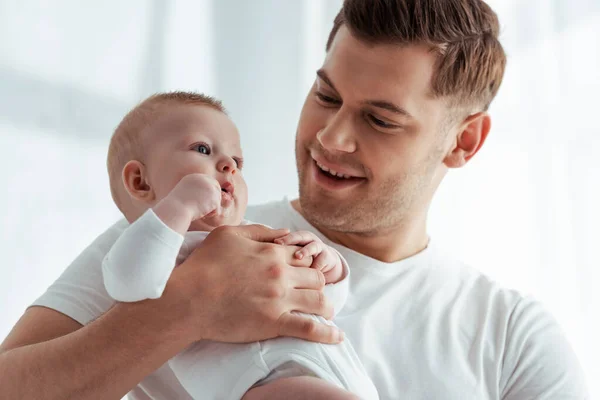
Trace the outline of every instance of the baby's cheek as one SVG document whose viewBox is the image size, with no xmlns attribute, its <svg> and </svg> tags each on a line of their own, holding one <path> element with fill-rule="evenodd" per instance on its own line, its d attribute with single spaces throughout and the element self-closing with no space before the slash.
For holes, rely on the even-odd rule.
<svg viewBox="0 0 600 400">
<path fill-rule="evenodd" d="M 242 179 L 240 184 L 240 188 L 242 193 L 242 196 L 244 200 L 244 204 L 247 204 L 248 200 L 248 188 L 246 183 L 245 180 Z"/>
<path fill-rule="evenodd" d="M 158 175 L 158 179 L 154 179 L 154 184 L 157 200 L 160 200 L 164 198 L 170 193 L 171 193 L 183 177 L 184 176 L 174 175 L 166 172 Z"/>
<path fill-rule="evenodd" d="M 240 187 L 239 203 L 239 207 L 242 209 L 242 213 L 245 213 L 246 207 L 247 209 L 248 199 L 248 189 L 244 182 L 244 184 Z"/>
</svg>

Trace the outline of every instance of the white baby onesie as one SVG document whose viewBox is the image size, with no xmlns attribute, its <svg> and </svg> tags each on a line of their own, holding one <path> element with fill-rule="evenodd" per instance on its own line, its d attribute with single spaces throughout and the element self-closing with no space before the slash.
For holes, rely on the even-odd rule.
<svg viewBox="0 0 600 400">
<path fill-rule="evenodd" d="M 378 399 L 377 391 L 348 339 L 337 345 L 315 343 L 293 338 L 282 337 L 264 341 L 244 344 L 233 344 L 209 341 L 200 341 L 193 344 L 168 362 L 184 388 L 195 399 L 224 399 L 239 400 L 251 387 L 262 385 L 277 379 L 295 376 L 316 376 L 367 400 Z M 138 301 L 161 296 L 172 270 L 178 265 L 205 239 L 209 232 L 188 232 L 184 237 L 167 226 L 149 209 L 145 214 L 128 227 L 122 234 L 105 257 L 102 267 L 104 283 L 108 293 L 117 301 Z M 324 292 L 333 305 L 335 314 L 341 310 L 347 298 L 349 287 L 349 268 L 343 257 L 338 253 L 343 263 L 345 276 L 339 283 L 325 285 Z M 317 321 L 332 325 L 330 321 L 318 316 L 310 315 Z"/>
</svg>

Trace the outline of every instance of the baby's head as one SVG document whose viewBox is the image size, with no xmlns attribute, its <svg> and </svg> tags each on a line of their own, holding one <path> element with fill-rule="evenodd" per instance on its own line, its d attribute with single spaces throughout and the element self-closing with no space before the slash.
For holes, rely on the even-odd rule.
<svg viewBox="0 0 600 400">
<path fill-rule="evenodd" d="M 112 197 L 118 207 L 131 223 L 167 195 L 185 175 L 199 173 L 215 178 L 232 196 L 234 200 L 222 203 L 223 211 L 219 214 L 193 223 L 189 230 L 208 230 L 221 225 L 237 225 L 241 222 L 247 206 L 247 186 L 241 173 L 242 163 L 242 154 L 239 135 L 236 127 L 226 113 L 220 101 L 205 95 L 188 92 L 158 93 L 145 100 L 128 113 L 117 127 L 110 142 L 107 163 Z"/>
</svg>

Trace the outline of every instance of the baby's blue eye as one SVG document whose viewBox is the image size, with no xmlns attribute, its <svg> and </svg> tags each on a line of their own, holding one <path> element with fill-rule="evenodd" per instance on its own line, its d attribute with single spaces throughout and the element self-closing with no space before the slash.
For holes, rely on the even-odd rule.
<svg viewBox="0 0 600 400">
<path fill-rule="evenodd" d="M 209 146 L 205 144 L 198 144 L 196 148 L 199 153 L 206 155 L 210 155 L 211 151 Z"/>
</svg>

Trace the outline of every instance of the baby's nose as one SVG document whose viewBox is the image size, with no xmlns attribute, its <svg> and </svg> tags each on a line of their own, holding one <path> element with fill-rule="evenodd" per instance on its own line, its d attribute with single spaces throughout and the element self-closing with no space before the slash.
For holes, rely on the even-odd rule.
<svg viewBox="0 0 600 400">
<path fill-rule="evenodd" d="M 232 158 L 228 157 L 221 161 L 218 168 L 220 172 L 230 172 L 234 174 L 237 168 L 236 169 L 236 164 L 234 160 Z"/>
</svg>

